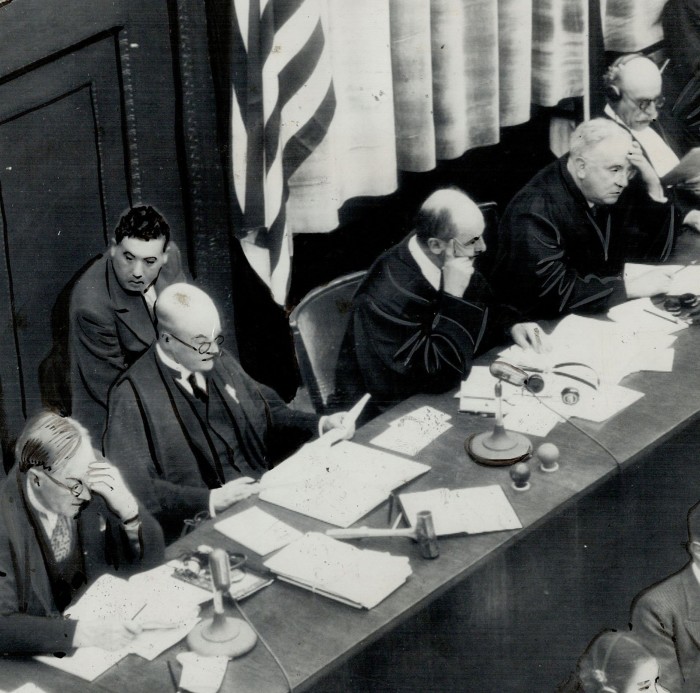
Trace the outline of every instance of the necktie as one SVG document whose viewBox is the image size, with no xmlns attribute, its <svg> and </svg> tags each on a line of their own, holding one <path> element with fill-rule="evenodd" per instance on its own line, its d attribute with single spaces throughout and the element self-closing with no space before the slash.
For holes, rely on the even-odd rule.
<svg viewBox="0 0 700 693">
<path fill-rule="evenodd" d="M 73 540 L 73 533 L 72 520 L 64 515 L 58 515 L 58 519 L 51 536 L 51 545 L 56 561 L 61 562 L 65 560 L 69 555 L 71 551 Z"/>
<path fill-rule="evenodd" d="M 208 393 L 204 389 L 199 386 L 193 372 L 188 377 L 188 382 L 196 399 L 206 404 L 208 401 Z"/>
</svg>

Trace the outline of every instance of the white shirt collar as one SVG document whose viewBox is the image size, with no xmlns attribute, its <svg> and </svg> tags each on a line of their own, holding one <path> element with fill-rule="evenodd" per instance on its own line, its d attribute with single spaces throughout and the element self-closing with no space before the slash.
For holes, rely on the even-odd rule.
<svg viewBox="0 0 700 693">
<path fill-rule="evenodd" d="M 413 235 L 408 242 L 408 248 L 413 258 L 416 262 L 423 276 L 431 285 L 434 289 L 439 290 L 441 282 L 441 271 L 427 256 L 419 244 L 415 235 Z"/>
<path fill-rule="evenodd" d="M 698 582 L 700 585 L 700 566 L 693 560 L 691 564 L 691 567 L 693 574 L 695 578 Z"/>
<path fill-rule="evenodd" d="M 679 160 L 675 153 L 655 130 L 651 126 L 647 127 L 642 130 L 632 130 L 622 121 L 608 104 L 605 106 L 605 113 L 617 123 L 626 129 L 632 136 L 642 147 L 654 169 L 658 176 L 663 177 L 678 164 Z"/>
<path fill-rule="evenodd" d="M 190 394 L 193 394 L 192 388 L 188 380 L 189 376 L 194 373 L 195 380 L 200 388 L 206 392 L 207 390 L 207 383 L 205 378 L 201 372 L 195 372 L 191 371 L 167 355 L 158 343 L 156 343 L 156 351 L 159 359 L 164 365 L 179 373 L 178 383 Z"/>
<path fill-rule="evenodd" d="M 33 489 L 27 475 L 24 480 L 26 491 L 27 500 L 36 512 L 47 535 L 50 538 L 58 521 L 58 515 L 44 506 L 41 502 Z"/>
</svg>

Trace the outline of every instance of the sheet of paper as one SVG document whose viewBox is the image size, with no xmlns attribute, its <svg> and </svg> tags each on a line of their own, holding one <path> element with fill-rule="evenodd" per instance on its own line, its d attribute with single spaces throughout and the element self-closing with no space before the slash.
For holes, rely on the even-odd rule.
<svg viewBox="0 0 700 693">
<path fill-rule="evenodd" d="M 491 399 L 495 398 L 495 389 L 498 379 L 491 375 L 490 371 L 488 366 L 473 366 L 467 379 L 462 382 L 459 394 L 462 397 L 468 397 L 482 399 Z"/>
<path fill-rule="evenodd" d="M 262 556 L 266 555 L 301 537 L 302 533 L 291 526 L 259 508 L 254 506 L 216 523 L 214 527 L 218 531 Z"/>
<path fill-rule="evenodd" d="M 628 301 L 613 307 L 608 312 L 608 317 L 614 321 L 630 327 L 636 333 L 651 331 L 661 332 L 670 334 L 687 328 L 689 324 L 673 316 L 668 312 L 654 305 L 650 298 L 646 297 Z"/>
<path fill-rule="evenodd" d="M 548 435 L 554 427 L 565 419 L 549 409 L 543 404 L 533 397 L 520 397 L 517 401 L 511 400 L 512 405 L 504 416 L 504 426 L 508 430 L 541 437 Z"/>
<path fill-rule="evenodd" d="M 700 295 L 700 265 L 688 265 L 673 275 L 671 279 L 671 285 L 667 292 L 670 295 L 680 295 L 684 293 L 691 293 L 696 295 Z"/>
<path fill-rule="evenodd" d="M 416 455 L 443 433 L 453 426 L 449 423 L 450 415 L 428 406 L 424 406 L 391 422 L 386 430 L 373 438 L 370 443 L 374 445 L 410 456 Z"/>
<path fill-rule="evenodd" d="M 564 404 L 560 398 L 553 397 L 546 402 L 561 415 L 565 417 L 576 417 L 594 422 L 601 423 L 611 418 L 644 396 L 644 393 L 620 386 L 614 385 L 603 386 L 596 393 L 585 393 L 576 404 L 570 405 Z"/>
<path fill-rule="evenodd" d="M 423 510 L 431 510 L 436 534 L 440 536 L 463 533 L 473 534 L 522 528 L 522 525 L 501 487 L 496 484 L 482 487 L 466 488 L 451 490 L 442 488 L 412 493 L 403 493 L 398 496 L 409 524 L 415 526 L 417 513 Z"/>
<path fill-rule="evenodd" d="M 36 660 L 76 676 L 89 682 L 93 681 L 119 661 L 127 654 L 123 651 L 110 652 L 96 647 L 85 647 L 77 649 L 73 654 L 59 658 L 52 655 L 47 656 L 43 655 L 35 656 Z"/>
<path fill-rule="evenodd" d="M 223 681 L 229 661 L 227 657 L 204 657 L 191 652 L 177 654 L 177 660 L 182 666 L 182 671 L 178 687 L 192 693 L 217 693 Z"/>
</svg>

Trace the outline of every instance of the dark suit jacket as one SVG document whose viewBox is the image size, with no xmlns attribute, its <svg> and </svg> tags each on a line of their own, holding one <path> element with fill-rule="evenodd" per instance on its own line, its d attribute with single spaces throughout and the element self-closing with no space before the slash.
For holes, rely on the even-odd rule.
<svg viewBox="0 0 700 693">
<path fill-rule="evenodd" d="M 667 259 L 675 239 L 668 204 L 653 202 L 640 187 L 629 185 L 616 204 L 601 207 L 602 215 L 595 224 L 587 203 L 567 169 L 566 156 L 544 168 L 511 200 L 499 224 L 497 256 L 491 278 L 500 301 L 515 305 L 530 319 L 554 318 L 572 312 L 598 312 L 626 298 L 622 274 L 624 262 L 657 262 Z M 610 222 L 609 239 L 605 240 L 608 218 Z"/>
<path fill-rule="evenodd" d="M 38 534 L 43 531 L 24 494 L 24 475 L 17 474 L 16 467 L 0 486 L 0 653 L 13 652 L 64 652 L 70 649 L 77 622 L 62 618 L 54 603 L 51 586 Z M 163 559 L 163 536 L 159 526 L 147 512 L 141 511 L 142 526 L 141 530 L 142 556 L 133 556 L 131 547 L 118 519 L 98 496 L 94 497 L 78 518 L 78 530 L 83 550 L 83 559 L 87 582 L 91 582 L 109 570 L 125 573 L 158 565 Z"/>
<path fill-rule="evenodd" d="M 463 296 L 459 298 L 436 289 L 426 280 L 408 247 L 409 237 L 380 256 L 370 269 L 354 297 L 352 316 L 342 347 L 336 376 L 337 388 L 335 399 L 341 409 L 355 402 L 365 392 L 372 393 L 368 411 L 375 413 L 418 392 L 443 392 L 458 385 L 470 372 L 473 356 L 507 339 L 505 329 L 518 321 L 517 312 L 497 304 L 487 282 L 479 272 L 475 272 Z"/>
<path fill-rule="evenodd" d="M 660 667 L 660 683 L 670 691 L 677 692 L 697 693 L 700 688 L 700 587 L 689 564 L 685 568 L 645 591 L 635 599 L 632 609 L 632 624 L 633 632 L 658 660 Z"/>
<path fill-rule="evenodd" d="M 217 464 L 229 464 L 219 459 L 212 433 L 198 416 L 192 398 L 176 383 L 177 375 L 158 360 L 155 344 L 114 384 L 109 397 L 109 410 L 104 446 L 109 459 L 120 468 L 129 486 L 163 526 L 167 541 L 180 535 L 183 520 L 207 508 L 210 489 L 219 485 L 206 482 L 217 477 Z M 261 473 L 272 465 L 272 449 L 278 440 L 299 442 L 312 436 L 318 422 L 316 415 L 290 410 L 274 391 L 250 378 L 232 356 L 223 351 L 208 379 L 210 391 L 216 387 L 227 410 L 219 420 L 234 418 L 235 425 L 219 427 L 215 432 L 233 449 L 237 449 L 251 467 Z"/>
<path fill-rule="evenodd" d="M 69 352 L 72 407 L 72 416 L 88 428 L 96 444 L 101 438 L 105 427 L 108 393 L 111 384 L 156 340 L 156 331 L 143 298 L 139 295 L 125 291 L 116 278 L 109 253 L 109 251 L 87 269 L 76 284 L 71 295 L 69 315 Z M 181 267 L 180 252 L 172 241 L 168 247 L 169 261 L 162 269 L 156 282 L 156 291 L 160 292 L 170 284 L 186 280 Z"/>
</svg>

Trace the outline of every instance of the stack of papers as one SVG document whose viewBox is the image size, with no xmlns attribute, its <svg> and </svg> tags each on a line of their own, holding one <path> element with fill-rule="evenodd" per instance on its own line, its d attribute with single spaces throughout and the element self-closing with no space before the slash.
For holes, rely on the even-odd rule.
<svg viewBox="0 0 700 693">
<path fill-rule="evenodd" d="M 517 529 L 523 527 L 499 484 L 490 486 L 456 489 L 452 490 L 441 488 L 420 492 L 399 494 L 399 499 L 405 515 L 411 526 L 415 526 L 418 512 L 428 510 L 432 513 L 435 531 L 438 536 L 457 534 L 472 534 Z"/>
<path fill-rule="evenodd" d="M 262 477 L 260 499 L 340 527 L 348 527 L 385 500 L 392 490 L 425 473 L 431 468 L 427 465 L 411 461 L 392 454 L 347 441 L 343 441 L 331 447 L 314 444 L 304 446 L 299 451 Z"/>
<path fill-rule="evenodd" d="M 371 609 L 400 587 L 412 573 L 408 558 L 403 556 L 394 556 L 389 553 L 360 548 L 319 533 L 310 532 L 300 539 L 286 547 L 265 562 L 266 566 L 283 580 L 357 608 Z"/>
<path fill-rule="evenodd" d="M 125 649 L 110 651 L 94 646 L 79 648 L 71 655 L 60 658 L 52 656 L 36 656 L 37 660 L 91 682 L 128 654 L 134 653 L 150 661 L 186 636 L 199 620 L 198 609 L 193 608 L 190 599 L 180 600 L 180 594 L 192 594 L 184 588 L 195 589 L 185 585 L 181 588 L 172 580 L 163 580 L 164 574 L 162 567 L 152 571 L 134 576 L 129 581 L 108 574 L 101 576 L 91 585 L 77 602 L 66 609 L 64 617 L 74 619 L 116 619 L 124 621 L 132 620 L 144 629 Z"/>
<path fill-rule="evenodd" d="M 449 422 L 450 415 L 429 406 L 424 406 L 391 422 L 388 429 L 371 440 L 371 444 L 410 456 L 414 456 L 452 426 Z"/>
</svg>

